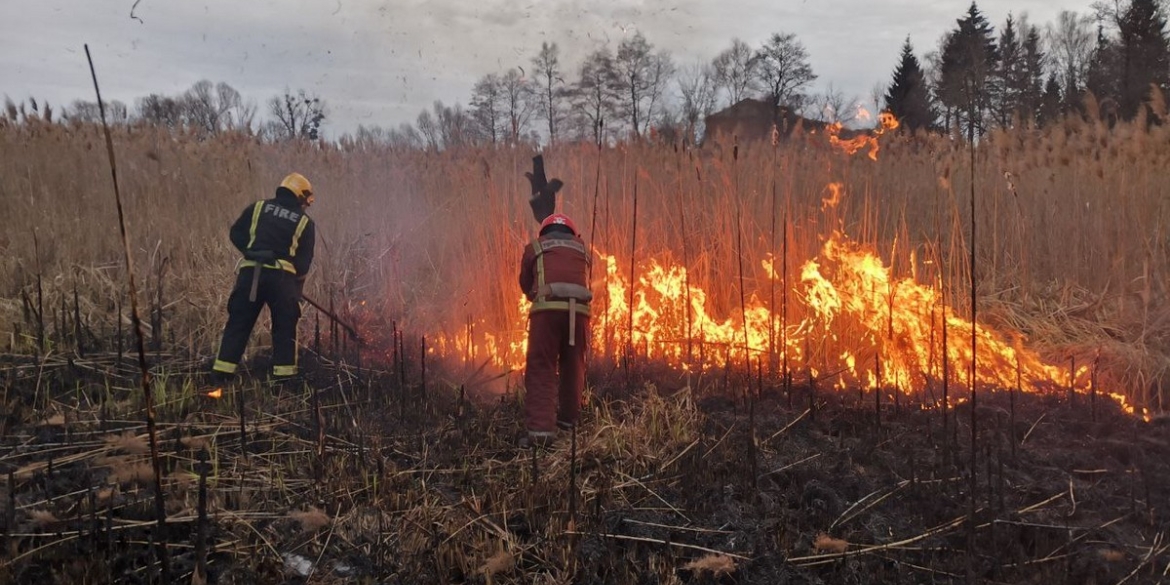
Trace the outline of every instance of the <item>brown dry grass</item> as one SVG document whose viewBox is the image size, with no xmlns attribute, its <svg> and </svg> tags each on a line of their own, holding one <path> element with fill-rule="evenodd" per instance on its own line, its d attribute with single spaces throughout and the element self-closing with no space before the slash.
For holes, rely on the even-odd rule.
<svg viewBox="0 0 1170 585">
<path fill-rule="evenodd" d="M 45 510 L 33 510 L 29 512 L 29 519 L 33 526 L 42 529 L 58 524 L 59 520 L 52 512 Z"/>
<path fill-rule="evenodd" d="M 470 318 L 479 337 L 489 332 L 504 344 L 524 338 L 515 278 L 517 254 L 533 232 L 524 177 L 532 151 L 486 149 L 431 153 L 290 144 L 270 145 L 234 135 L 201 142 L 140 127 L 116 131 L 115 143 L 144 299 L 163 277 L 166 339 L 206 358 L 217 344 L 236 254 L 227 241 L 227 227 L 248 202 L 267 195 L 289 169 L 306 173 L 320 195 L 312 213 L 319 225 L 318 262 L 306 292 L 320 299 L 335 298 L 343 314 L 361 311 L 371 327 L 391 321 L 450 340 L 465 334 Z M 628 260 L 635 185 L 638 197 L 637 256 L 682 263 L 685 250 L 693 283 L 706 289 L 713 314 L 733 317 L 739 307 L 735 249 L 736 208 L 742 208 L 746 287 L 766 299 L 768 279 L 760 263 L 772 250 L 773 181 L 778 194 L 777 214 L 789 220 L 792 281 L 798 279 L 799 260 L 811 258 L 828 232 L 837 227 L 878 250 L 900 275 L 915 271 L 924 283 L 943 276 L 953 304 L 965 312 L 969 173 L 966 149 L 939 137 L 888 139 L 877 162 L 831 152 L 820 135 L 807 135 L 779 147 L 741 144 L 738 161 L 725 146 L 692 152 L 653 144 L 623 145 L 601 152 L 601 183 L 594 182 L 598 151 L 589 145 L 559 145 L 544 153 L 551 174 L 566 181 L 561 206 L 583 226 L 592 245 Z M 1160 386 L 1170 368 L 1167 231 L 1170 220 L 1163 170 L 1170 161 L 1170 127 L 1121 124 L 1111 130 L 1096 120 L 1071 119 L 1043 130 L 996 132 L 981 147 L 975 169 L 978 203 L 981 313 L 995 324 L 1021 331 L 1056 360 L 1102 352 L 1102 370 L 1142 404 L 1163 408 Z M 124 294 L 107 167 L 96 128 L 38 124 L 0 128 L 0 190 L 16 224 L 0 235 L 0 336 L 27 350 L 32 330 L 22 308 L 39 271 L 45 280 L 46 306 L 56 307 L 78 287 L 82 320 L 99 334 L 115 330 L 114 312 Z M 846 195 L 835 217 L 822 214 L 825 184 L 840 181 Z M 600 323 L 614 340 L 622 335 L 616 324 Z M 614 356 L 619 349 L 608 344 L 598 351 Z"/>
<path fill-rule="evenodd" d="M 735 573 L 737 569 L 737 565 L 734 559 L 724 555 L 714 554 L 710 554 L 685 564 L 683 568 L 699 574 L 710 573 L 718 578 L 724 575 L 729 575 Z"/>
<path fill-rule="evenodd" d="M 120 434 L 108 436 L 105 440 L 107 447 L 113 450 L 121 451 L 123 453 L 131 455 L 141 455 L 149 452 L 149 446 L 145 435 L 140 436 L 132 432 L 128 432 Z"/>
<path fill-rule="evenodd" d="M 834 538 L 825 533 L 819 533 L 816 537 L 813 543 L 813 547 L 817 552 L 828 553 L 834 553 L 838 554 L 846 552 L 848 548 L 848 542 L 842 539 Z"/>
<path fill-rule="evenodd" d="M 290 512 L 288 517 L 298 523 L 303 531 L 308 532 L 314 532 L 329 525 L 332 519 L 324 512 L 314 507 L 310 507 L 309 510 Z"/>
<path fill-rule="evenodd" d="M 515 557 L 511 552 L 502 549 L 487 559 L 486 559 L 483 565 L 479 567 L 478 573 L 484 575 L 490 584 L 495 576 L 508 573 L 515 567 Z"/>
<path fill-rule="evenodd" d="M 118 485 L 126 485 L 130 484 L 147 485 L 153 478 L 153 470 L 149 462 L 140 458 L 133 459 L 129 458 L 119 458 L 110 462 L 110 472 L 107 482 Z"/>
</svg>

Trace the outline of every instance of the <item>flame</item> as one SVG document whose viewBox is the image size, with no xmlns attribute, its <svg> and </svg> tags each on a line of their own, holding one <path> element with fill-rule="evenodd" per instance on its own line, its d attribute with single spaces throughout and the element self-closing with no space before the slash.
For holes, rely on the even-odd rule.
<svg viewBox="0 0 1170 585">
<path fill-rule="evenodd" d="M 822 200 L 822 210 L 826 210 L 830 208 L 836 208 L 839 203 L 840 203 L 843 190 L 843 184 L 835 182 L 830 184 L 826 187 L 830 192 L 829 196 Z"/>
<path fill-rule="evenodd" d="M 826 131 L 829 137 L 830 144 L 834 147 L 839 148 L 847 154 L 852 155 L 865 148 L 869 148 L 868 157 L 876 162 L 880 148 L 878 138 L 882 135 L 899 127 L 900 123 L 891 112 L 880 112 L 878 125 L 873 129 L 872 134 L 862 134 L 850 139 L 841 139 L 839 136 L 844 127 L 839 121 L 827 126 Z M 865 119 L 869 120 L 867 112 Z"/>
<path fill-rule="evenodd" d="M 217 388 L 213 390 L 206 393 L 206 396 L 213 399 L 218 399 L 222 398 L 223 394 L 223 388 Z"/>
<path fill-rule="evenodd" d="M 819 387 L 877 389 L 925 399 L 946 378 L 959 405 L 960 393 L 970 386 L 974 363 L 975 388 L 998 389 L 1018 388 L 1021 392 L 1096 392 L 1117 402 L 1126 413 L 1148 416 L 1148 410 L 1135 408 L 1122 394 L 1096 387 L 1096 376 L 1087 364 L 1071 372 L 1068 366 L 1046 362 L 1037 351 L 1025 348 L 1022 335 L 1005 335 L 983 324 L 973 323 L 947 305 L 935 276 L 920 275 L 917 256 L 912 253 L 908 276 L 897 276 L 875 251 L 853 241 L 839 228 L 829 234 L 815 258 L 791 264 L 796 268 L 787 280 L 769 254 L 760 263 L 766 286 L 776 290 L 775 302 L 779 304 L 783 281 L 789 287 L 787 324 L 780 309 L 760 291 L 746 294 L 742 309 L 737 300 L 721 303 L 690 278 L 687 268 L 665 259 L 649 258 L 637 262 L 635 283 L 629 282 L 629 262 L 597 251 L 597 266 L 604 267 L 604 283 L 595 277 L 591 355 L 608 360 L 628 356 L 664 363 L 688 372 L 739 365 L 768 363 L 774 374 L 786 363 L 793 377 L 815 377 Z M 506 331 L 490 331 L 484 319 L 457 335 L 437 336 L 433 351 L 479 366 L 486 362 L 503 369 L 522 370 L 527 347 L 526 332 L 527 299 L 518 295 L 515 307 L 519 320 Z M 843 186 L 830 183 L 823 209 L 834 207 L 842 200 Z M 977 340 L 976 355 L 972 354 L 971 336 Z M 945 327 L 948 344 L 941 343 Z"/>
</svg>

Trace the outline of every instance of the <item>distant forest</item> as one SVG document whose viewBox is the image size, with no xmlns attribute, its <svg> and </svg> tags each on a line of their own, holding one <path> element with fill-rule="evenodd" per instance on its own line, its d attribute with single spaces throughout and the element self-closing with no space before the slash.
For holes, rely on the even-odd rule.
<svg viewBox="0 0 1170 585">
<path fill-rule="evenodd" d="M 639 32 L 612 48 L 602 47 L 569 66 L 556 43 L 542 43 L 528 66 L 488 73 L 475 81 L 466 105 L 435 102 L 412 122 L 393 127 L 363 126 L 336 139 L 341 145 L 441 149 L 469 146 L 570 141 L 615 141 L 653 135 L 699 141 L 706 116 L 745 99 L 757 99 L 815 120 L 860 126 L 866 105 L 895 114 L 906 131 L 952 132 L 956 137 L 973 138 L 995 128 L 1048 124 L 1089 107 L 1106 120 L 1130 120 L 1143 115 L 1151 124 L 1165 116 L 1164 93 L 1170 83 L 1170 52 L 1166 8 L 1160 0 L 1118 0 L 1095 3 L 1087 12 L 1062 11 L 1054 21 L 1040 26 L 1009 13 L 997 29 L 974 2 L 925 54 L 919 55 L 910 37 L 905 40 L 896 69 L 867 96 L 848 96 L 830 84 L 821 92 L 809 91 L 818 76 L 811 66 L 808 51 L 796 35 L 781 30 L 755 47 L 737 38 L 711 60 L 682 65 Z M 113 123 L 153 125 L 203 136 L 236 131 L 268 141 L 319 140 L 330 116 L 326 98 L 301 89 L 288 89 L 258 105 L 227 84 L 202 80 L 180 95 L 147 95 L 130 106 L 118 101 L 107 103 L 107 119 Z M 60 109 L 33 99 L 17 103 L 6 97 L 2 120 L 17 124 L 32 120 L 65 123 L 90 123 L 99 120 L 98 104 L 80 99 Z"/>
</svg>

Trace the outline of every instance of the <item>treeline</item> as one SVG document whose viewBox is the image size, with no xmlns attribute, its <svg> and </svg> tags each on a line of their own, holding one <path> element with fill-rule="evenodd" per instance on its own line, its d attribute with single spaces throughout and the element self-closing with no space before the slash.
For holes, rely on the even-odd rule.
<svg viewBox="0 0 1170 585">
<path fill-rule="evenodd" d="M 272 141 L 296 139 L 317 140 L 327 115 L 326 103 L 318 97 L 300 89 L 294 93 L 287 89 L 281 94 L 273 96 L 266 102 L 267 119 L 258 119 L 258 107 L 253 101 L 245 100 L 239 92 L 227 83 L 201 80 L 179 95 L 151 94 L 136 100 L 133 109 L 117 99 L 105 102 L 107 122 L 116 125 L 150 125 L 204 137 L 230 132 L 237 132 Z M 6 96 L 3 115 L 0 119 L 18 123 L 35 120 L 68 124 L 100 123 L 99 105 L 94 101 L 76 100 L 59 111 L 46 102 L 38 103 L 35 97 L 18 104 Z"/>
<path fill-rule="evenodd" d="M 920 59 L 908 37 L 890 81 L 876 85 L 868 96 L 847 96 L 830 84 L 821 93 L 808 91 L 816 78 L 806 48 L 794 34 L 777 31 L 755 47 L 737 38 L 714 58 L 681 65 L 638 31 L 613 47 L 600 47 L 572 66 L 566 64 L 556 43 L 545 42 L 525 64 L 485 74 L 473 84 L 467 104 L 436 101 L 412 122 L 393 127 L 361 126 L 337 140 L 345 148 L 384 146 L 440 150 L 465 146 L 572 141 L 613 141 L 658 134 L 665 139 L 700 140 L 707 115 L 750 97 L 813 119 L 848 124 L 863 112 L 863 103 L 896 114 L 905 129 L 948 132 L 971 139 L 993 128 L 1048 124 L 1066 114 L 1082 112 L 1088 102 L 1108 119 L 1160 119 L 1166 113 L 1162 95 L 1170 83 L 1170 46 L 1165 5 L 1159 0 L 1113 0 L 1095 3 L 1088 13 L 1064 11 L 1042 27 L 1009 13 L 997 30 L 974 2 Z M 261 121 L 257 108 L 226 83 L 199 82 L 178 96 L 149 95 L 136 101 L 133 109 L 111 101 L 108 116 L 117 123 L 144 123 L 206 135 L 239 130 L 268 140 L 319 139 L 328 114 L 324 100 L 303 90 L 287 90 L 265 102 L 267 116 Z M 64 110 L 64 120 L 84 122 L 97 120 L 97 104 L 78 100 Z M 7 101 L 6 116 L 12 121 L 29 118 L 29 110 Z M 53 109 L 30 100 L 32 115 L 52 120 Z"/>
<path fill-rule="evenodd" d="M 1165 115 L 1162 93 L 1170 81 L 1170 42 L 1167 37 L 1165 6 L 1157 0 L 1119 0 L 1095 3 L 1089 13 L 1064 11 L 1041 28 L 1023 16 L 1007 15 L 997 32 L 975 2 L 920 60 L 908 37 L 890 82 L 877 85 L 869 96 L 847 96 L 829 84 L 823 92 L 808 92 L 816 78 L 806 48 L 793 33 L 777 32 L 755 47 L 739 39 L 710 60 L 679 67 L 668 52 L 659 50 L 639 32 L 619 43 L 615 51 L 606 46 L 589 54 L 574 68 L 564 67 L 557 44 L 544 43 L 528 64 L 486 74 L 474 84 L 467 107 L 436 102 L 431 109 L 421 112 L 415 122 L 394 128 L 362 127 L 346 140 L 355 145 L 374 143 L 441 149 L 471 144 L 620 139 L 656 132 L 696 140 L 702 137 L 704 117 L 747 98 L 759 99 L 811 119 L 848 124 L 861 114 L 863 103 L 894 113 L 908 130 L 946 131 L 973 138 L 991 129 L 1048 124 L 1066 114 L 1082 110 L 1090 93 L 1106 118 L 1127 120 L 1150 113 Z"/>
<path fill-rule="evenodd" d="M 903 46 L 901 58 L 883 102 L 907 127 L 951 131 L 973 137 L 995 127 L 1013 127 L 1024 124 L 1045 125 L 1068 113 L 1082 111 L 1090 95 L 1099 115 L 1111 120 L 1131 120 L 1138 116 L 1166 116 L 1163 94 L 1170 80 L 1170 42 L 1167 37 L 1165 7 L 1156 0 L 1097 2 L 1091 14 L 1064 11 L 1042 29 L 1022 18 L 1007 17 L 997 33 L 975 3 L 939 41 L 937 49 L 925 56 L 925 67 L 915 56 L 909 38 Z"/>
</svg>

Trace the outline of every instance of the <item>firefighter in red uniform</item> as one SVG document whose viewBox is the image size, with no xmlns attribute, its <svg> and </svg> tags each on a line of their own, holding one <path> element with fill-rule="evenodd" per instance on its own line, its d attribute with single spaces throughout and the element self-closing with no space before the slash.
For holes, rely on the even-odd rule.
<svg viewBox="0 0 1170 585">
<path fill-rule="evenodd" d="M 297 374 L 296 330 L 301 313 L 299 304 L 303 285 L 313 260 L 315 237 L 314 222 L 304 213 L 314 200 L 311 185 L 305 177 L 295 172 L 284 178 L 272 199 L 258 201 L 245 209 L 230 229 L 230 240 L 244 256 L 237 265 L 238 275 L 228 302 L 228 318 L 213 369 L 213 379 L 223 382 L 235 374 L 257 318 L 265 304 L 269 308 L 272 326 L 272 378 L 276 381 L 294 378 Z"/>
<path fill-rule="evenodd" d="M 589 303 L 592 299 L 588 280 L 589 256 L 572 220 L 563 214 L 552 214 L 542 222 L 538 237 L 525 247 L 521 264 L 519 282 L 521 289 L 531 302 L 525 377 L 525 417 L 527 437 L 521 440 L 521 446 L 548 445 L 556 436 L 557 429 L 570 430 L 578 423 L 585 372 L 585 357 L 589 335 Z"/>
</svg>

